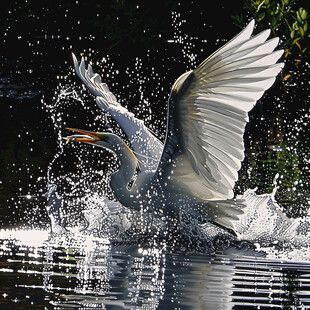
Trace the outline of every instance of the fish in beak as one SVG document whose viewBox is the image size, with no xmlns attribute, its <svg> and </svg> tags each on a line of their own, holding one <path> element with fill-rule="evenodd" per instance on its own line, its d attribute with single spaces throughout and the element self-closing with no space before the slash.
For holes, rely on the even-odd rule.
<svg viewBox="0 0 310 310">
<path fill-rule="evenodd" d="M 65 138 L 66 142 L 66 144 L 70 142 L 71 141 L 88 143 L 93 144 L 98 141 L 101 141 L 108 142 L 109 139 L 107 135 L 103 133 L 100 133 L 83 130 L 74 128 L 65 128 L 68 130 L 72 131 L 76 133 L 83 134 L 81 135 L 76 135 L 70 136 Z"/>
</svg>

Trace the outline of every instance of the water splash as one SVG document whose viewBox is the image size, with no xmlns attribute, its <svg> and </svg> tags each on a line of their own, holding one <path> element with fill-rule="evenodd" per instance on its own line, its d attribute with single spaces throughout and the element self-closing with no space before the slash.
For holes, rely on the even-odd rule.
<svg viewBox="0 0 310 310">
<path fill-rule="evenodd" d="M 307 218 L 299 218 L 295 219 L 287 217 L 283 211 L 282 207 L 276 202 L 274 196 L 275 192 L 269 194 L 257 195 L 254 190 L 247 190 L 245 194 L 238 198 L 245 199 L 246 209 L 245 213 L 240 216 L 240 220 L 233 223 L 235 231 L 237 232 L 238 238 L 248 240 L 252 242 L 257 243 L 261 246 L 276 246 L 280 248 L 299 247 L 297 248 L 303 247 L 307 248 L 309 243 L 310 223 Z"/>
<path fill-rule="evenodd" d="M 97 235 L 115 240 L 127 240 L 149 235 L 163 237 L 172 232 L 166 231 L 168 218 L 156 217 L 130 211 L 116 203 L 108 185 L 110 175 L 118 165 L 113 156 L 88 146 L 81 147 L 72 145 L 64 146 L 63 137 L 67 126 L 74 127 L 76 123 L 87 124 L 88 129 L 107 131 L 111 130 L 126 140 L 118 125 L 109 117 L 97 109 L 93 99 L 85 89 L 76 85 L 75 78 L 72 71 L 66 76 L 60 78 L 60 84 L 55 92 L 54 103 L 45 105 L 51 116 L 58 139 L 58 149 L 48 169 L 48 177 L 50 185 L 49 200 L 47 207 L 52 226 L 52 231 L 61 233 L 74 232 Z M 172 44 L 181 44 L 181 58 L 170 57 L 158 63 L 159 50 L 154 53 L 148 51 L 148 58 L 136 57 L 122 67 L 118 62 L 120 56 L 110 53 L 99 61 L 94 61 L 95 66 L 103 67 L 103 79 L 118 97 L 118 101 L 145 121 L 146 125 L 159 137 L 164 138 L 165 118 L 166 110 L 156 110 L 158 98 L 167 98 L 172 81 L 170 70 L 164 70 L 167 66 L 167 61 L 185 64 L 184 72 L 198 65 L 197 47 L 203 41 L 192 37 L 182 31 L 182 26 L 185 22 L 180 13 L 174 12 L 172 16 L 172 24 L 174 31 L 173 39 L 168 42 L 166 49 Z M 274 190 L 271 194 L 257 195 L 252 189 L 237 197 L 245 200 L 245 213 L 233 225 L 239 240 L 247 240 L 260 246 L 277 246 L 282 248 L 286 246 L 301 247 L 307 239 L 308 223 L 306 219 L 289 219 L 275 200 L 277 185 L 274 179 Z M 181 239 L 189 244 L 203 244 L 202 248 L 214 249 L 214 240 L 220 236 L 223 245 L 228 239 L 229 246 L 233 244 L 234 238 L 228 233 L 210 223 L 201 223 L 181 218 L 177 231 L 182 237 L 176 243 Z M 85 51 L 84 55 L 85 59 L 99 59 L 93 51 Z M 157 81 L 160 75 L 161 83 Z"/>
</svg>

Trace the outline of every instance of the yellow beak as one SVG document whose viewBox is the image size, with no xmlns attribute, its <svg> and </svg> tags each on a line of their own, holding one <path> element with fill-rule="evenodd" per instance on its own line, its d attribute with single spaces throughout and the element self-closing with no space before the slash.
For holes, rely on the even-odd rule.
<svg viewBox="0 0 310 310">
<path fill-rule="evenodd" d="M 68 130 L 75 132 L 80 133 L 84 135 L 85 135 L 85 137 L 81 137 L 75 138 L 75 141 L 78 142 L 91 143 L 95 143 L 97 141 L 101 140 L 97 133 L 89 131 L 73 128 L 65 128 Z"/>
</svg>

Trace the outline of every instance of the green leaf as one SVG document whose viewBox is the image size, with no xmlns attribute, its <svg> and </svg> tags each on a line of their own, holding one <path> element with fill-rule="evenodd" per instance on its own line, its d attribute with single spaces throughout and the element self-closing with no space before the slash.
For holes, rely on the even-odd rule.
<svg viewBox="0 0 310 310">
<path fill-rule="evenodd" d="M 261 12 L 257 17 L 257 20 L 258 22 L 264 19 L 265 15 L 266 15 L 265 12 Z"/>
<path fill-rule="evenodd" d="M 301 18 L 304 20 L 308 19 L 307 18 L 307 11 L 305 9 L 301 8 L 299 10 Z"/>
<path fill-rule="evenodd" d="M 275 17 L 273 15 L 271 18 L 271 26 L 274 30 L 277 21 Z"/>
<path fill-rule="evenodd" d="M 264 0 L 262 2 L 261 0 L 261 4 L 260 2 L 257 8 L 256 11 L 257 12 L 262 8 L 260 7 L 264 6 L 262 5 L 268 1 Z M 268 2 L 269 4 L 269 1 Z"/>
<path fill-rule="evenodd" d="M 299 11 L 297 11 L 296 14 L 296 18 L 298 22 L 298 23 L 302 23 L 302 21 L 301 16 Z"/>
<path fill-rule="evenodd" d="M 292 45 L 296 44 L 301 38 L 302 37 L 298 37 L 293 40 Z"/>
</svg>

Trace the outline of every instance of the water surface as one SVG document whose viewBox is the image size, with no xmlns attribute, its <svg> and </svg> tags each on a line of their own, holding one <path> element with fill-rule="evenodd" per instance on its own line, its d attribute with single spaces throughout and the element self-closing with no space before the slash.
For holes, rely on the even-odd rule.
<svg viewBox="0 0 310 310">
<path fill-rule="evenodd" d="M 90 309 L 251 309 L 265 309 L 270 308 L 307 309 L 310 305 L 310 272 L 309 255 L 295 256 L 295 261 L 290 261 L 289 256 L 300 255 L 300 253 L 281 253 L 277 250 L 277 260 L 270 248 L 267 259 L 262 252 L 252 252 L 234 247 L 226 249 L 221 253 L 210 255 L 180 251 L 161 245 L 150 247 L 146 244 L 123 244 L 113 245 L 106 240 L 87 236 L 74 237 L 70 236 L 51 237 L 47 231 L 26 230 L 22 231 L 1 230 L 0 234 L 1 240 L 1 266 L 0 271 L 1 283 L 0 302 L 2 306 L 14 309 L 63 309 L 67 308 Z"/>
</svg>

